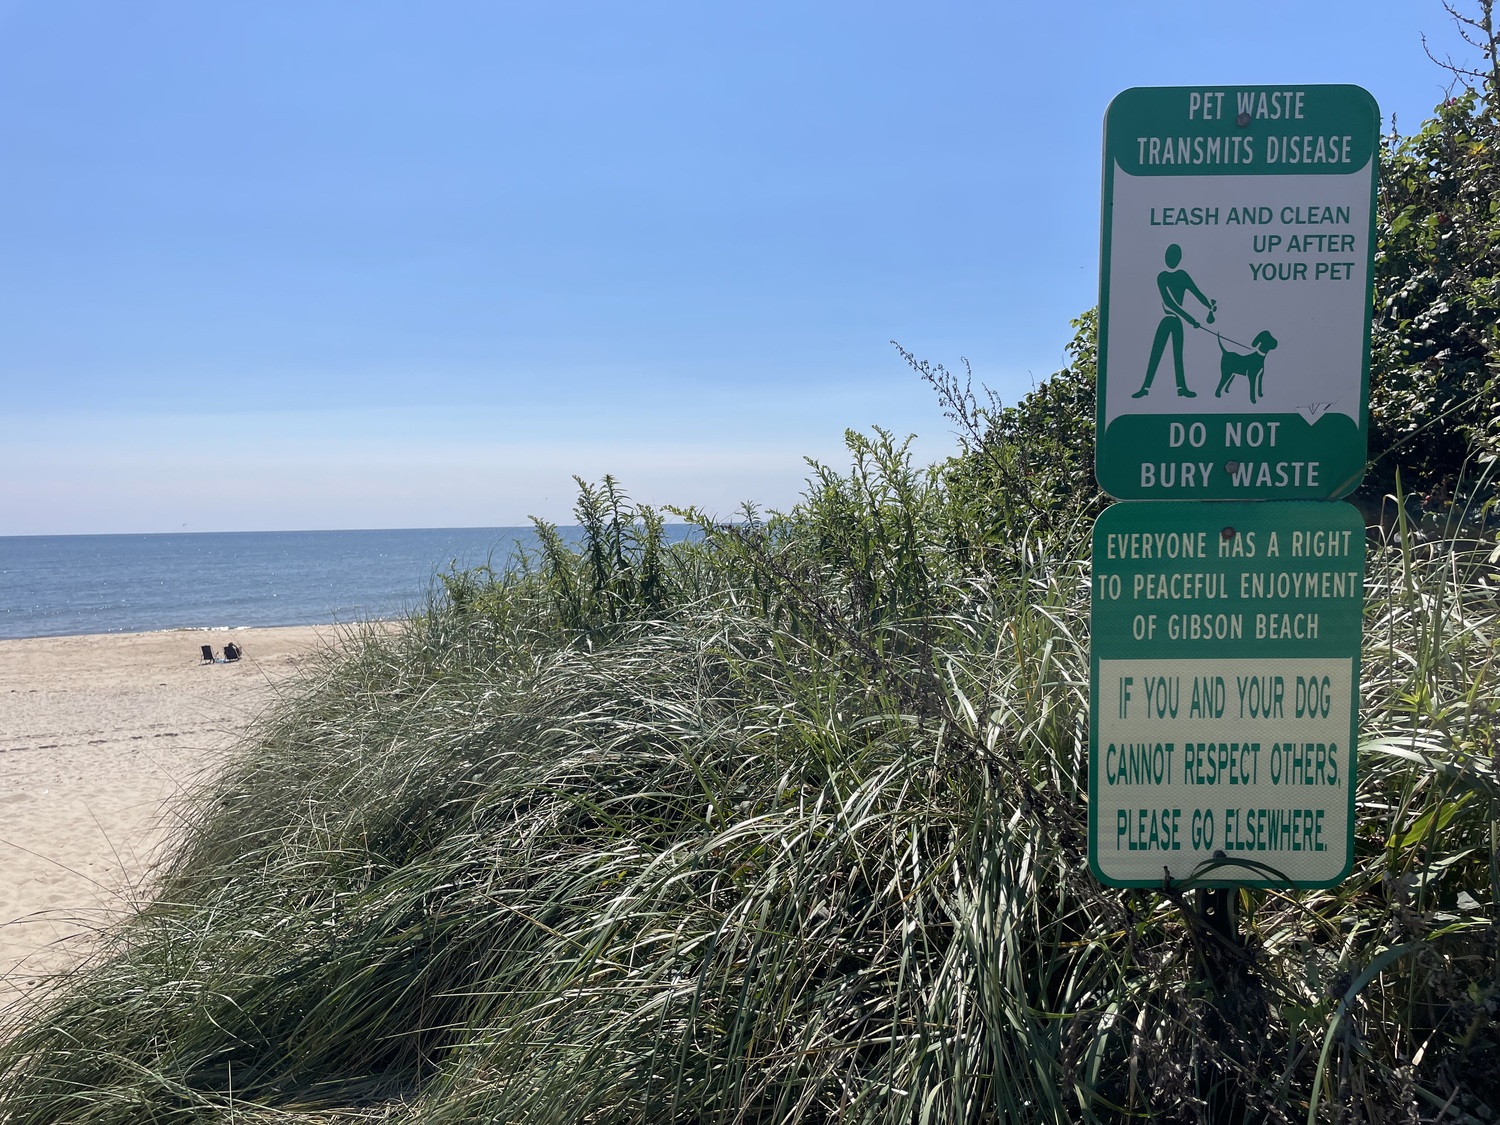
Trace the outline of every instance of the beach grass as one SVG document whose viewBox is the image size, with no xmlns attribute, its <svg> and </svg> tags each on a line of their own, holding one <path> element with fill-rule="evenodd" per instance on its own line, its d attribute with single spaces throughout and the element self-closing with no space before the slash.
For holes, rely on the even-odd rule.
<svg viewBox="0 0 1500 1125">
<path fill-rule="evenodd" d="M 1485 1119 L 1500 1105 L 1499 782 L 1494 735 L 1496 567 L 1486 545 L 1423 539 L 1407 527 L 1370 546 L 1355 872 L 1334 890 L 1236 892 L 1246 948 L 1216 945 L 1192 890 L 1108 890 L 1087 873 L 1088 495 L 1066 509 L 1044 496 L 986 511 L 973 462 L 920 470 L 889 434 L 851 435 L 848 470 L 815 466 L 802 504 L 788 515 L 701 524 L 694 541 L 668 546 L 659 514 L 633 505 L 612 480 L 581 490 L 579 549 L 543 532 L 541 553 L 502 571 L 453 572 L 399 632 L 367 631 L 311 667 L 218 779 L 198 793 L 156 902 L 110 935 L 97 957 L 11 1016 L 0 1049 L 0 1117 L 10 1123 L 384 1120 L 586 1122 L 1269 1120 Z"/>
</svg>

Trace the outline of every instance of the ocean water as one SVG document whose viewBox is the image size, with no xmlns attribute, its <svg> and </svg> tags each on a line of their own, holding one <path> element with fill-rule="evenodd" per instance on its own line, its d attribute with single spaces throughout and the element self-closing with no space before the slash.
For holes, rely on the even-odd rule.
<svg viewBox="0 0 1500 1125">
<path fill-rule="evenodd" d="M 437 576 L 451 566 L 504 565 L 516 549 L 534 550 L 538 544 L 531 527 L 488 528 L 0 537 L 0 638 L 10 638 L 174 629 L 342 623 L 395 616 L 422 605 Z M 560 528 L 566 539 L 578 529 Z"/>
</svg>

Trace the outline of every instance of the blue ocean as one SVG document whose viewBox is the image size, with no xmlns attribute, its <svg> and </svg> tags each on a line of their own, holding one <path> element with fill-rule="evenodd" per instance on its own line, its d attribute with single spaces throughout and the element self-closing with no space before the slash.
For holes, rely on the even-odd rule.
<svg viewBox="0 0 1500 1125">
<path fill-rule="evenodd" d="M 440 572 L 490 563 L 499 570 L 517 550 L 534 551 L 538 544 L 530 527 L 486 528 L 0 537 L 0 638 L 204 628 L 344 623 L 397 616 L 423 605 Z M 578 530 L 561 528 L 565 539 Z"/>
</svg>

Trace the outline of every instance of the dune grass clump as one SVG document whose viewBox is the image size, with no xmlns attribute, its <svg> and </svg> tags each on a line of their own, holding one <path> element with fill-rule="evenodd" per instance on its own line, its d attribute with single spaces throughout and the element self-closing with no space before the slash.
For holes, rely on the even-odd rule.
<svg viewBox="0 0 1500 1125">
<path fill-rule="evenodd" d="M 1400 537 L 1372 548 L 1356 873 L 1334 891 L 1239 893 L 1245 947 L 1217 944 L 1190 888 L 1123 892 L 1099 887 L 1086 870 L 1088 520 L 1062 521 L 1057 502 L 985 514 L 982 464 L 918 471 L 897 442 L 851 434 L 851 471 L 816 466 L 803 504 L 789 515 L 702 528 L 699 540 L 675 545 L 609 481 L 581 497 L 582 549 L 544 538 L 543 554 L 507 571 L 450 574 L 433 605 L 394 636 L 362 635 L 306 676 L 220 779 L 199 795 L 156 902 L 110 936 L 104 952 L 12 1020 L 0 1052 L 0 1117 L 8 1123 L 389 1120 L 433 1122 L 933 1122 L 1126 1120 L 1483 1120 L 1500 1105 L 1494 678 L 1495 569 L 1484 552 Z"/>
</svg>

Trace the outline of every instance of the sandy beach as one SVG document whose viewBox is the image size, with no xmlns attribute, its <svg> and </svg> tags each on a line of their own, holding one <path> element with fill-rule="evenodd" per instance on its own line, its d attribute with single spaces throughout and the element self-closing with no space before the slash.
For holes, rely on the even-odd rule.
<svg viewBox="0 0 1500 1125">
<path fill-rule="evenodd" d="M 0 640 L 0 1007 L 14 999 L 41 975 L 66 967 L 87 950 L 92 933 L 130 909 L 148 883 L 162 844 L 171 831 L 170 800 L 215 766 L 305 656 L 338 638 L 336 626 L 166 632 Z M 243 658 L 235 663 L 202 664 L 199 646 L 210 644 L 217 654 L 230 639 L 243 648 Z"/>
</svg>

